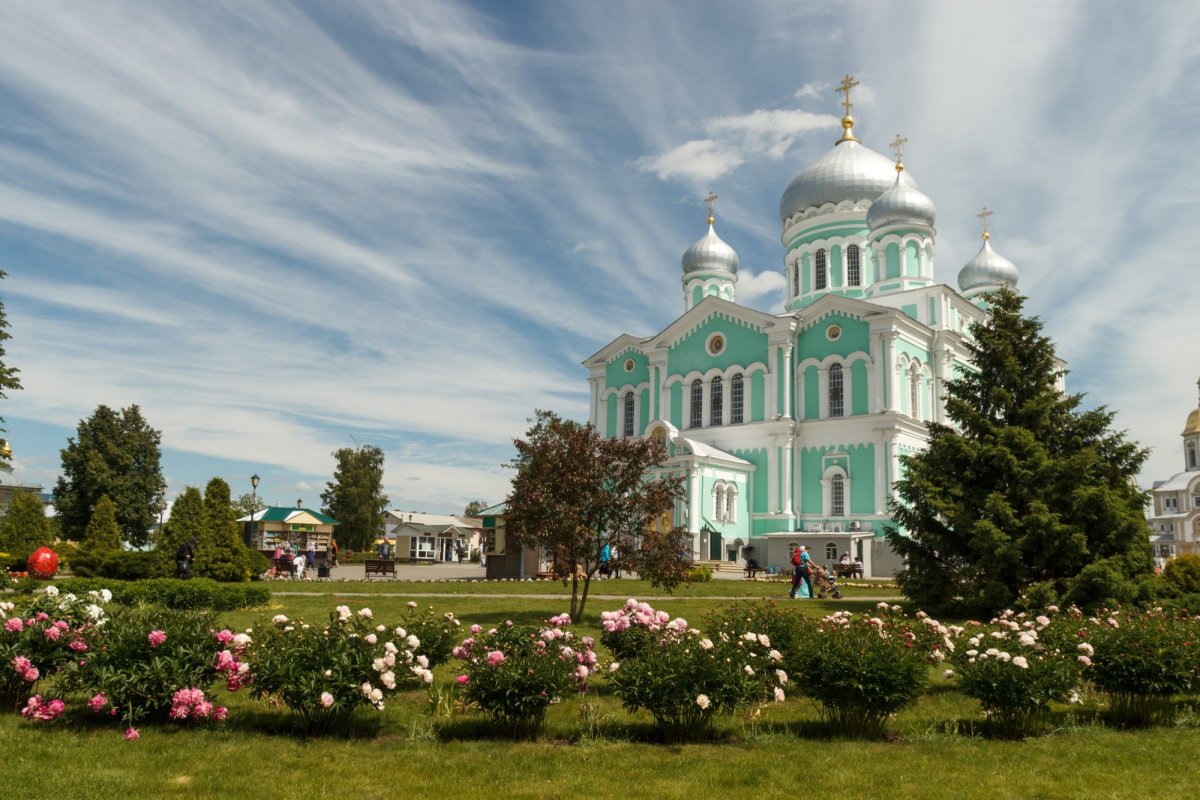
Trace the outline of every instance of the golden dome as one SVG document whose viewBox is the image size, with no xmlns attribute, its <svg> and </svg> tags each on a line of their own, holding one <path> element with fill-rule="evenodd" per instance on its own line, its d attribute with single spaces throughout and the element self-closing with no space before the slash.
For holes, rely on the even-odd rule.
<svg viewBox="0 0 1200 800">
<path fill-rule="evenodd" d="M 1187 436 L 1195 434 L 1200 434 L 1200 407 L 1192 411 L 1189 415 L 1181 436 Z"/>
<path fill-rule="evenodd" d="M 12 451 L 8 441 L 6 440 L 0 440 L 0 456 L 7 459 L 12 457 Z"/>
</svg>

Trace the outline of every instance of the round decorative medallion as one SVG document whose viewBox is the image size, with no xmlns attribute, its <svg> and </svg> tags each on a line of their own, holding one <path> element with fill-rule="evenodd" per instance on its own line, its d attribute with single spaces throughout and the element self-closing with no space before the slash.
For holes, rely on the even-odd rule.
<svg viewBox="0 0 1200 800">
<path fill-rule="evenodd" d="M 711 355 L 716 356 L 723 352 L 725 345 L 724 337 L 720 334 L 715 334 L 709 339 L 708 346 L 708 351 Z"/>
<path fill-rule="evenodd" d="M 627 373 L 631 373 L 634 369 L 635 363 L 633 359 L 627 359 L 624 363 L 624 369 Z"/>
<path fill-rule="evenodd" d="M 842 330 L 838 324 L 830 324 L 826 330 L 826 336 L 828 340 L 835 341 L 841 337 Z"/>
</svg>

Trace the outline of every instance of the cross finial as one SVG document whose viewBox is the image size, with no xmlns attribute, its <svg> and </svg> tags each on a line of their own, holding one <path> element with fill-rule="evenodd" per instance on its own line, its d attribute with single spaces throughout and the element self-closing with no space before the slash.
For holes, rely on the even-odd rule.
<svg viewBox="0 0 1200 800">
<path fill-rule="evenodd" d="M 858 141 L 852 132 L 854 120 L 850 114 L 850 110 L 853 104 L 850 99 L 850 90 L 861 83 L 847 73 L 842 80 L 838 87 L 837 91 L 844 93 L 844 97 L 842 102 L 844 110 L 844 115 L 841 123 L 844 130 L 843 136 L 838 142 L 847 141 Z"/>
<path fill-rule="evenodd" d="M 983 240 L 986 241 L 990 238 L 989 227 L 989 218 L 994 213 L 985 206 L 977 216 L 977 218 L 981 219 L 983 228 L 982 235 Z"/>
<path fill-rule="evenodd" d="M 908 139 L 897 132 L 896 137 L 889 145 L 896 157 L 896 169 L 898 172 L 903 170 L 902 159 L 902 153 L 903 145 L 907 143 Z"/>
<path fill-rule="evenodd" d="M 714 221 L 713 207 L 715 202 L 718 198 L 718 196 L 710 190 L 707 197 L 705 198 L 708 208 L 708 224 L 712 225 Z"/>
</svg>

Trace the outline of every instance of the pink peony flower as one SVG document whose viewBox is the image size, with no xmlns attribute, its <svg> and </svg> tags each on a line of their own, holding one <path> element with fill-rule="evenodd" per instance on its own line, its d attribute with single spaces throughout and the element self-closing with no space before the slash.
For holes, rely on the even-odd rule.
<svg viewBox="0 0 1200 800">
<path fill-rule="evenodd" d="M 497 666 L 505 662 L 505 655 L 500 651 L 490 651 L 486 657 L 486 662 L 488 666 Z"/>
<path fill-rule="evenodd" d="M 228 715 L 228 711 L 227 707 L 221 706 L 217 706 L 213 712 L 213 718 L 219 721 L 224 721 Z"/>
<path fill-rule="evenodd" d="M 233 641 L 234 635 L 229 629 L 224 629 L 215 633 L 215 637 L 218 642 L 222 644 L 227 644 Z"/>
<path fill-rule="evenodd" d="M 13 633 L 21 632 L 25 626 L 24 621 L 18 617 L 9 618 L 5 623 L 5 628 L 6 632 Z"/>
<path fill-rule="evenodd" d="M 138 730 L 133 727 L 128 727 L 124 734 L 124 739 L 128 741 L 134 741 L 140 738 L 140 734 Z"/>
<path fill-rule="evenodd" d="M 98 693 L 88 701 L 88 707 L 94 712 L 100 712 L 108 702 L 106 697 L 102 693 Z"/>
<path fill-rule="evenodd" d="M 39 670 L 33 666 L 29 666 L 24 672 L 22 676 L 23 680 L 33 683 L 39 680 L 40 676 Z"/>
<path fill-rule="evenodd" d="M 76 638 L 69 643 L 69 647 L 76 652 L 88 652 L 88 645 L 84 640 Z"/>
<path fill-rule="evenodd" d="M 51 626 L 44 630 L 44 635 L 52 641 L 57 641 L 63 633 L 60 628 Z"/>
<path fill-rule="evenodd" d="M 31 667 L 31 662 L 26 656 L 17 656 L 12 659 L 11 664 L 15 671 L 19 673 L 23 673 Z"/>
<path fill-rule="evenodd" d="M 148 635 L 148 640 L 151 646 L 156 648 L 157 647 L 166 641 L 167 637 L 166 633 L 161 630 L 153 630 Z"/>
<path fill-rule="evenodd" d="M 455 679 L 458 684 L 465 684 L 469 682 L 469 676 L 465 674 L 459 674 Z"/>
</svg>

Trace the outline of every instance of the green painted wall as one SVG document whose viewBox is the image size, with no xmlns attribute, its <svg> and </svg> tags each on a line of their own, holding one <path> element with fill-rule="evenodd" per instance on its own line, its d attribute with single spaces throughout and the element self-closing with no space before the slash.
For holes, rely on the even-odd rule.
<svg viewBox="0 0 1200 800">
<path fill-rule="evenodd" d="M 667 370 L 669 375 L 686 375 L 694 371 L 705 372 L 714 367 L 723 370 L 736 365 L 748 365 L 755 362 L 767 362 L 767 335 L 748 328 L 737 321 L 719 314 L 712 316 L 685 338 L 674 345 L 668 352 Z M 726 348 L 717 356 L 710 355 L 706 350 L 705 344 L 710 335 L 718 332 L 725 336 Z"/>
<path fill-rule="evenodd" d="M 802 286 L 801 285 L 802 294 L 807 294 L 812 291 L 812 275 L 811 254 L 806 253 L 801 257 L 802 267 L 801 280 Z"/>
<path fill-rule="evenodd" d="M 936 298 L 930 297 L 928 301 L 929 308 L 928 311 L 928 323 L 932 326 L 937 324 L 936 302 Z"/>
<path fill-rule="evenodd" d="M 875 510 L 875 447 L 872 443 L 847 447 L 850 457 L 851 491 L 849 501 L 850 514 L 872 514 Z"/>
<path fill-rule="evenodd" d="M 647 356 L 632 350 L 628 350 L 617 357 L 605 367 L 605 379 L 606 387 L 617 388 L 627 385 L 636 385 L 649 382 L 649 362 Z M 630 359 L 635 363 L 632 372 L 625 372 L 624 363 Z"/>
<path fill-rule="evenodd" d="M 848 356 L 856 352 L 869 353 L 869 323 L 840 313 L 833 313 L 803 330 L 797 335 L 796 352 L 798 356 L 798 362 L 811 358 L 823 360 L 830 355 Z M 836 341 L 830 341 L 826 335 L 828 326 L 835 323 L 843 329 L 841 335 Z"/>
<path fill-rule="evenodd" d="M 848 514 L 874 514 L 875 480 L 875 446 L 871 444 L 855 444 L 801 449 L 799 460 L 801 472 L 801 494 L 799 509 L 800 514 L 819 515 L 824 513 L 821 480 L 826 468 L 835 465 L 841 466 L 848 474 L 850 481 L 850 495 L 848 499 Z M 825 459 L 826 453 L 842 450 L 847 455 L 829 459 Z"/>
<path fill-rule="evenodd" d="M 789 251 L 797 247 L 820 239 L 829 238 L 849 237 L 853 236 L 860 237 L 868 234 L 868 228 L 860 222 L 843 220 L 841 221 L 825 223 L 808 228 L 792 239 L 788 244 Z"/>
<path fill-rule="evenodd" d="M 701 301 L 703 297 L 703 288 L 698 285 L 692 288 L 692 305 L 693 307 Z"/>
<path fill-rule="evenodd" d="M 753 498 L 751 508 L 752 512 L 761 513 L 766 513 L 768 509 L 768 486 L 767 482 L 768 468 L 768 455 L 765 447 L 746 450 L 730 450 L 731 454 L 750 462 L 755 465 L 755 471 L 753 475 Z"/>
<path fill-rule="evenodd" d="M 616 395 L 612 395 L 607 398 L 606 403 L 606 431 L 609 438 L 615 438 L 619 432 L 617 429 L 618 413 L 618 399 Z"/>
<path fill-rule="evenodd" d="M 842 286 L 845 282 L 844 277 L 843 248 L 839 245 L 833 245 L 830 249 L 829 274 L 829 284 L 831 287 L 836 286 Z"/>
<path fill-rule="evenodd" d="M 749 380 L 750 390 L 750 421 L 757 422 L 765 420 L 765 373 L 759 369 L 751 375 Z"/>
<path fill-rule="evenodd" d="M 917 304 L 907 304 L 902 306 L 900 310 L 907 315 L 914 319 L 918 319 L 918 308 Z"/>
<path fill-rule="evenodd" d="M 885 251 L 886 257 L 886 278 L 901 277 L 900 248 L 895 242 L 887 246 Z"/>
<path fill-rule="evenodd" d="M 639 426 L 636 432 L 639 435 L 643 434 L 648 426 L 650 421 L 650 390 L 647 388 L 641 391 L 639 399 L 640 406 L 639 419 Z"/>
<path fill-rule="evenodd" d="M 682 430 L 683 426 L 683 387 L 681 383 L 676 383 L 670 387 L 670 421 L 676 428 Z"/>
<path fill-rule="evenodd" d="M 818 369 L 814 364 L 804 368 L 803 376 L 804 398 L 804 412 L 803 419 L 819 419 L 819 404 L 820 388 L 818 378 Z"/>
<path fill-rule="evenodd" d="M 823 469 L 822 461 L 823 449 L 807 448 L 801 448 L 799 460 L 800 470 L 800 493 L 799 514 L 823 514 L 821 487 L 820 481 Z"/>
<path fill-rule="evenodd" d="M 930 364 L 930 355 L 927 349 L 909 341 L 903 338 L 897 338 L 895 345 L 896 353 L 904 353 L 910 357 L 919 359 L 923 364 Z"/>
<path fill-rule="evenodd" d="M 852 364 L 850 369 L 851 383 L 851 415 L 862 415 L 868 413 L 868 400 L 869 392 L 867 362 L 859 360 Z"/>
<path fill-rule="evenodd" d="M 906 256 L 905 260 L 906 274 L 912 276 L 920 276 L 920 269 L 917 242 L 910 240 L 905 245 Z"/>
</svg>

